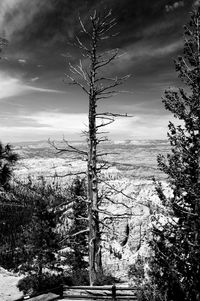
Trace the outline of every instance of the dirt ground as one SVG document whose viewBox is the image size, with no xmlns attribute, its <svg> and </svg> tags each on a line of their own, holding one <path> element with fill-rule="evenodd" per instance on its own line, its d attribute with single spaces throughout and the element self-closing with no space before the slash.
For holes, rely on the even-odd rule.
<svg viewBox="0 0 200 301">
<path fill-rule="evenodd" d="M 12 301 L 21 297 L 22 295 L 22 294 L 18 289 L 16 286 L 20 278 L 18 275 L 15 275 L 7 271 L 0 267 L 0 300 L 3 301 Z"/>
</svg>

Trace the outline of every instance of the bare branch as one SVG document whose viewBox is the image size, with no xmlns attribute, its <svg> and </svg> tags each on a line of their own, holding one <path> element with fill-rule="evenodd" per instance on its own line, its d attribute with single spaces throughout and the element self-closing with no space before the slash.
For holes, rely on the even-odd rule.
<svg viewBox="0 0 200 301">
<path fill-rule="evenodd" d="M 120 214 L 114 214 L 108 211 L 103 209 L 98 209 L 96 208 L 93 210 L 103 214 L 110 216 L 114 218 L 120 218 L 125 219 L 123 218 L 131 217 L 132 215 L 132 213 L 125 213 L 127 212 Z M 142 216 L 142 214 L 136 214 L 138 215 L 134 215 L 137 216 Z"/>
<path fill-rule="evenodd" d="M 110 119 L 110 120 L 106 122 L 102 122 L 101 124 L 96 126 L 96 128 L 97 130 L 102 127 L 104 127 L 108 125 L 113 123 L 115 120 L 114 119 Z"/>
<path fill-rule="evenodd" d="M 81 87 L 81 88 L 85 93 L 89 95 L 89 91 L 84 87 L 84 85 L 79 82 L 69 75 L 67 74 L 64 75 L 71 80 L 71 83 L 68 84 L 77 85 L 80 87 Z"/>
<path fill-rule="evenodd" d="M 91 37 L 91 35 L 89 31 L 87 31 L 79 15 L 79 21 L 82 29 L 84 33 Z"/>
<path fill-rule="evenodd" d="M 85 50 L 89 55 L 91 53 L 90 49 L 82 43 L 80 39 L 76 36 L 76 38 L 78 45 L 77 44 L 78 48 Z"/>
<path fill-rule="evenodd" d="M 95 67 L 95 71 L 96 70 L 103 67 L 107 65 L 117 57 L 118 53 L 118 48 L 113 55 L 109 58 L 101 61 L 99 61 L 96 63 L 94 69 Z"/>
<path fill-rule="evenodd" d="M 87 155 L 86 156 L 88 155 L 87 151 L 84 151 L 80 150 L 77 148 L 68 143 L 68 141 L 64 139 L 63 140 L 72 151 L 77 152 L 83 155 Z"/>
<path fill-rule="evenodd" d="M 119 153 L 115 152 L 103 152 L 101 153 L 97 153 L 97 157 L 111 155 L 119 155 Z"/>
<path fill-rule="evenodd" d="M 85 230 L 81 230 L 73 234 L 67 236 L 59 243 L 61 244 L 67 240 L 68 238 L 77 236 L 84 233 L 88 233 L 89 231 L 89 229 L 83 229 Z"/>
<path fill-rule="evenodd" d="M 96 115 L 97 117 L 100 116 L 99 118 L 101 118 L 101 116 L 105 116 L 120 117 L 133 117 L 133 116 L 126 114 L 128 113 L 123 114 L 117 113 L 105 112 L 101 112 L 103 113 L 97 113 Z"/>
<path fill-rule="evenodd" d="M 129 206 L 124 203 L 126 202 L 122 202 L 116 201 L 112 199 L 107 196 L 104 198 L 113 204 L 118 205 L 122 205 L 123 207 L 127 207 L 126 208 L 131 210 L 134 206 Z"/>
<path fill-rule="evenodd" d="M 105 183 L 103 184 L 105 184 L 114 191 L 118 193 L 118 194 L 122 194 L 124 196 L 129 199 L 134 200 L 132 196 L 129 195 L 124 192 L 124 189 L 118 189 L 111 185 L 106 181 L 101 181 Z M 135 195 L 135 192 L 132 192 L 133 195 Z"/>
<path fill-rule="evenodd" d="M 82 175 L 86 175 L 86 172 L 71 172 L 64 174 L 65 175 L 61 174 L 63 175 L 60 174 L 60 175 L 56 173 L 56 176 L 58 178 L 64 178 L 68 176 L 75 176 Z M 45 176 L 48 178 L 54 178 L 55 176 Z"/>
<path fill-rule="evenodd" d="M 77 148 L 68 143 L 68 141 L 66 141 L 63 137 L 63 141 L 64 141 L 68 148 L 64 147 L 65 148 L 59 147 L 57 146 L 55 142 L 56 141 L 52 141 L 49 139 L 48 141 L 51 146 L 55 149 L 56 149 L 58 154 L 61 153 L 66 152 L 75 153 L 87 156 L 87 152 L 85 151 L 80 150 Z"/>
<path fill-rule="evenodd" d="M 117 76 L 113 84 L 108 85 L 103 87 L 99 89 L 98 88 L 97 94 L 98 96 L 98 94 L 103 95 L 105 91 L 106 91 L 115 87 L 116 87 L 120 85 L 130 77 L 130 75 L 126 75 L 126 76 L 119 78 Z M 106 94 L 111 93 L 116 93 L 116 91 L 108 91 L 110 92 L 106 92 Z"/>
</svg>

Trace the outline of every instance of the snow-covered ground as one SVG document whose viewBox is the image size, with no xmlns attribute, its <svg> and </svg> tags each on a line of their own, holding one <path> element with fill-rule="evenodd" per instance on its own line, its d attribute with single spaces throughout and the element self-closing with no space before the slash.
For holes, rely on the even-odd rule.
<svg viewBox="0 0 200 301">
<path fill-rule="evenodd" d="M 21 297 L 22 295 L 21 291 L 20 293 L 16 286 L 20 278 L 19 276 L 11 273 L 0 267 L 0 300 L 3 301 L 13 301 Z"/>
</svg>

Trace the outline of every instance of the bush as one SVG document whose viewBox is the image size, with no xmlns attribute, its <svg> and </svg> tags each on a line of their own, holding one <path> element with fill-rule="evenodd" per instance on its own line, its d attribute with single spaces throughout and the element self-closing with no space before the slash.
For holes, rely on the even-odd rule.
<svg viewBox="0 0 200 301">
<path fill-rule="evenodd" d="M 101 273 L 102 274 L 98 275 L 98 279 L 94 282 L 94 285 L 100 286 L 103 285 L 111 285 L 117 282 L 119 282 L 118 279 L 117 279 L 113 276 L 111 274 L 107 274 Z"/>
<path fill-rule="evenodd" d="M 61 274 L 59 275 L 47 273 L 45 273 L 40 276 L 36 274 L 34 274 L 27 276 L 19 281 L 17 285 L 18 289 L 24 293 L 25 294 L 27 294 L 34 295 L 42 292 L 49 291 L 56 293 L 59 293 L 59 289 L 62 284 L 71 285 L 73 284 L 71 277 L 68 275 Z"/>
<path fill-rule="evenodd" d="M 133 264 L 129 266 L 128 275 L 129 279 L 133 281 L 135 285 L 139 286 L 144 282 L 145 276 L 144 263 L 145 263 L 143 258 L 140 256 L 138 256 L 134 264 Z"/>
<path fill-rule="evenodd" d="M 84 269 L 80 269 L 67 274 L 68 275 L 64 274 L 55 275 L 57 274 L 43 273 L 40 277 L 36 274 L 32 274 L 27 276 L 19 281 L 17 285 L 18 289 L 24 293 L 25 294 L 34 295 L 43 292 L 48 291 L 55 292 L 59 293 L 59 288 L 61 284 L 72 285 L 89 285 L 89 278 L 88 271 Z"/>
<path fill-rule="evenodd" d="M 73 270 L 71 274 L 70 274 L 72 281 L 72 285 L 77 285 L 75 286 L 84 285 L 89 285 L 89 275 L 87 270 L 85 269 L 76 269 L 78 270 Z"/>
<path fill-rule="evenodd" d="M 150 301 L 148 300 L 155 301 L 166 301 L 166 298 L 164 294 L 160 294 L 158 290 L 156 285 L 151 282 L 151 280 L 145 278 L 145 260 L 142 256 L 138 255 L 137 259 L 136 259 L 134 264 L 129 265 L 128 275 L 129 279 L 133 282 L 133 285 L 137 287 L 137 300 L 140 301 Z"/>
<path fill-rule="evenodd" d="M 147 282 L 145 284 L 141 284 L 138 288 L 137 295 L 137 300 L 140 301 L 166 301 L 169 299 L 167 299 L 165 294 L 162 294 L 158 291 L 157 286 L 156 287 L 153 283 Z"/>
</svg>

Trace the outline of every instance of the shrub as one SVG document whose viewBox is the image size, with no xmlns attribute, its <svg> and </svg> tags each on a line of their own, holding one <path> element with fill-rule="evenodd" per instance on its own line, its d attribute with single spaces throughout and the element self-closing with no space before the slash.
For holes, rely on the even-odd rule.
<svg viewBox="0 0 200 301">
<path fill-rule="evenodd" d="M 76 269 L 78 270 L 73 270 L 71 274 L 70 274 L 72 281 L 72 285 L 77 285 L 75 286 L 82 285 L 89 285 L 89 275 L 87 270 L 85 269 Z"/>
<path fill-rule="evenodd" d="M 47 273 L 45 273 L 40 276 L 36 274 L 29 275 L 22 279 L 18 282 L 17 286 L 20 291 L 23 291 L 24 294 L 29 294 L 34 295 L 42 292 L 49 291 L 56 293 L 59 293 L 59 289 L 62 284 L 71 285 L 73 284 L 71 277 L 68 275 L 61 274 L 59 275 Z"/>
<path fill-rule="evenodd" d="M 119 282 L 119 280 L 115 278 L 115 277 L 108 273 L 109 274 L 100 273 L 102 274 L 98 275 L 97 279 L 94 283 L 94 285 L 100 286 L 103 285 L 111 285 L 117 282 Z"/>
<path fill-rule="evenodd" d="M 138 288 L 137 295 L 137 300 L 140 301 L 168 301 L 166 294 L 162 294 L 158 291 L 157 286 L 152 283 L 148 282 L 146 282 L 137 287 Z"/>
<path fill-rule="evenodd" d="M 140 256 L 138 256 L 134 264 L 133 264 L 129 266 L 128 275 L 129 279 L 130 279 L 135 283 L 133 284 L 137 285 L 137 286 L 142 284 L 144 280 L 145 276 L 144 265 L 144 259 Z"/>
</svg>

